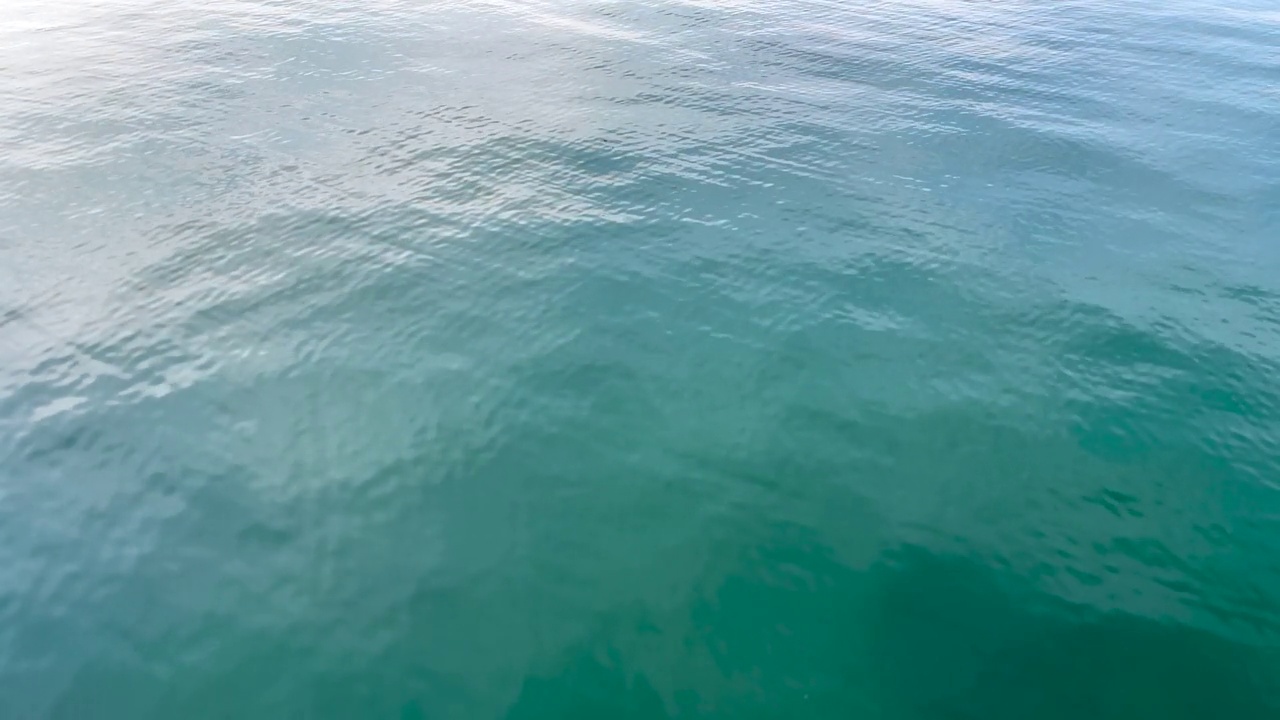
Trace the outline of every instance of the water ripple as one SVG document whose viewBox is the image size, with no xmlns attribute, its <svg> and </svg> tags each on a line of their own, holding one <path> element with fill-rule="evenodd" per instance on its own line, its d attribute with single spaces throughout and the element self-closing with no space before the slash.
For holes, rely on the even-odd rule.
<svg viewBox="0 0 1280 720">
<path fill-rule="evenodd" d="M 920 0 L 627 0 L 616 2 L 219 1 L 198 10 L 170 3 L 105 0 L 65 7 L 15 0 L 0 11 L 0 716 L 19 718 L 281 717 L 522 718 L 540 717 L 1273 718 L 1280 709 L 1280 252 L 1279 16 L 1261 0 L 1178 0 L 1174 3 Z"/>
</svg>

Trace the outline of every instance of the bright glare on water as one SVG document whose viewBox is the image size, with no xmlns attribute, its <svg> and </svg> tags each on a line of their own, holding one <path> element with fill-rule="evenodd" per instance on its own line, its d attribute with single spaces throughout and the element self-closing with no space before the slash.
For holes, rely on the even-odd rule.
<svg viewBox="0 0 1280 720">
<path fill-rule="evenodd" d="M 1273 0 L 461 0 L 4 0 L 0 5 L 0 720 L 649 720 L 657 718 L 939 720 L 1273 720 L 1280 717 L 1280 6 Z"/>
</svg>

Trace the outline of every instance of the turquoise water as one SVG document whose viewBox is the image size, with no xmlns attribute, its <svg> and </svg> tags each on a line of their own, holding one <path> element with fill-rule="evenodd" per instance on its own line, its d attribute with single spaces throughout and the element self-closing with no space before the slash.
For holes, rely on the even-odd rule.
<svg viewBox="0 0 1280 720">
<path fill-rule="evenodd" d="M 0 715 L 13 720 L 863 718 L 877 720 L 1274 719 L 1280 708 L 1280 10 L 1265 1 L 659 0 L 67 2 L 5 1 L 0 12 Z"/>
</svg>

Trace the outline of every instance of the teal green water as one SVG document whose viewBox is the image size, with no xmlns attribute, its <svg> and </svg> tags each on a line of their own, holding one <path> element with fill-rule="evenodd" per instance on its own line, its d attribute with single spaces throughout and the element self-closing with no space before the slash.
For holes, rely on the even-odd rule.
<svg viewBox="0 0 1280 720">
<path fill-rule="evenodd" d="M 1280 11 L 1263 0 L 927 0 L 311 1 L 7 0 L 0 9 L 0 719 L 555 720 L 687 718 L 933 720 L 1275 720 L 1280 704 Z"/>
</svg>

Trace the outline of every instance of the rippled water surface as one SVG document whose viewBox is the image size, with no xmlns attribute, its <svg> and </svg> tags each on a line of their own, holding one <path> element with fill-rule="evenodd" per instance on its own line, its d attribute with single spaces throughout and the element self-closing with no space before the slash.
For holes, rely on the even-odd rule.
<svg viewBox="0 0 1280 720">
<path fill-rule="evenodd" d="M 887 0 L 865 3 L 818 0 L 212 0 L 5 1 L 0 9 L 0 717 L 13 720 L 863 718 L 878 720 L 1253 720 L 1280 716 L 1280 7 L 1269 0 Z"/>
</svg>

